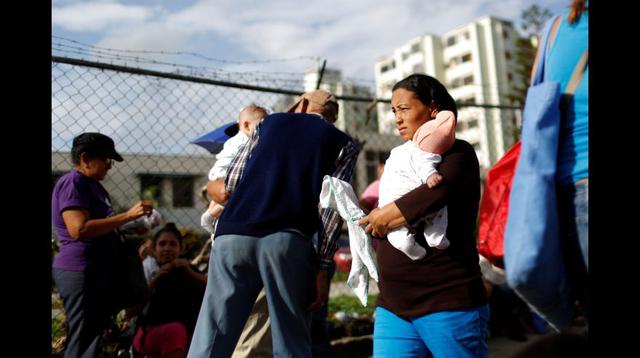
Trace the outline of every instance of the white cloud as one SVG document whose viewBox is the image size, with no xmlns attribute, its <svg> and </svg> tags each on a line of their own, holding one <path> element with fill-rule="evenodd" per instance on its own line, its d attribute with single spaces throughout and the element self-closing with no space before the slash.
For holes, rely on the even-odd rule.
<svg viewBox="0 0 640 358">
<path fill-rule="evenodd" d="M 126 50 L 187 51 L 225 60 L 257 60 L 319 56 L 326 59 L 329 67 L 342 70 L 343 76 L 373 79 L 373 65 L 380 56 L 390 55 L 394 50 L 414 37 L 428 33 L 440 35 L 485 15 L 491 15 L 518 23 L 522 10 L 533 4 L 535 0 L 397 0 L 391 1 L 373 0 L 274 1 L 238 0 L 198 1 L 174 10 L 158 5 L 152 7 L 127 3 L 63 0 L 54 2 L 52 19 L 54 33 L 62 31 L 66 37 L 78 40 L 87 33 L 99 40 L 89 42 L 98 46 Z M 138 152 L 202 154 L 202 150 L 188 142 L 216 126 L 235 118 L 238 109 L 252 100 L 270 107 L 281 97 L 276 95 L 139 76 L 132 76 L 77 68 L 91 73 L 83 76 L 72 71 L 65 72 L 67 64 L 53 67 L 52 95 L 52 149 L 66 148 L 74 134 L 89 130 L 107 130 L 119 139 L 124 152 Z M 264 64 L 224 65 L 227 70 L 301 72 L 314 64 L 312 60 Z M 534 3 L 557 12 L 568 5 L 568 0 L 539 0 Z M 223 66 L 217 62 L 212 67 Z"/>
<path fill-rule="evenodd" d="M 107 30 L 111 27 L 129 23 L 134 23 L 147 20 L 154 15 L 155 10 L 149 7 L 133 5 L 125 5 L 113 2 L 100 1 L 102 2 L 93 2 L 73 3 L 66 5 L 53 6 L 52 11 L 52 20 L 55 26 L 59 26 L 70 31 L 100 31 Z"/>
<path fill-rule="evenodd" d="M 326 59 L 329 67 L 341 69 L 345 77 L 373 78 L 373 67 L 376 60 L 382 56 L 389 55 L 398 47 L 417 36 L 429 33 L 439 35 L 485 15 L 491 15 L 518 23 L 522 10 L 533 4 L 533 0 L 431 0 L 427 2 L 420 0 L 354 0 L 346 2 L 342 0 L 305 1 L 301 3 L 297 0 L 266 1 L 246 0 L 202 0 L 187 5 L 177 10 L 170 10 L 166 8 L 125 5 L 113 2 L 78 3 L 65 6 L 54 6 L 53 24 L 74 31 L 101 31 L 101 37 L 97 45 L 120 49 L 179 51 L 190 51 L 216 58 L 231 60 L 258 60 L 278 58 L 296 58 L 302 56 L 319 56 Z M 309 60 L 298 63 L 279 63 L 280 71 L 302 71 L 310 66 Z M 564 0 L 542 0 L 534 2 L 555 12 L 567 6 Z M 272 65 L 251 65 L 232 67 L 236 70 L 279 70 Z M 231 54 L 243 54 L 245 58 L 233 58 Z"/>
<path fill-rule="evenodd" d="M 190 35 L 190 33 L 181 29 L 175 28 L 164 22 L 152 22 L 150 23 L 137 24 L 135 25 L 131 24 L 115 29 L 96 44 L 97 46 L 122 50 L 138 50 L 169 51 L 175 51 L 179 50 Z"/>
</svg>

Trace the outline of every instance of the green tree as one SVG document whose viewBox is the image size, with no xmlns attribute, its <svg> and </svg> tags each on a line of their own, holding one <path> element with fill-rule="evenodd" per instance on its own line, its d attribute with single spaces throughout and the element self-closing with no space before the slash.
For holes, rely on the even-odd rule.
<svg viewBox="0 0 640 358">
<path fill-rule="evenodd" d="M 533 4 L 521 12 L 521 21 L 522 35 L 517 41 L 517 46 L 516 59 L 517 63 L 516 72 L 517 76 L 523 80 L 514 86 L 514 91 L 509 97 L 512 103 L 522 106 L 526 96 L 526 92 L 530 84 L 530 75 L 537 49 L 538 39 L 537 37 L 545 23 L 552 15 L 551 11 L 546 8 L 542 8 L 535 4 Z"/>
<path fill-rule="evenodd" d="M 552 14 L 550 10 L 546 8 L 541 8 L 536 4 L 530 6 L 522 12 L 521 16 L 522 22 L 521 27 L 527 37 L 535 36 L 536 38 L 543 26 L 547 20 L 551 18 Z"/>
</svg>

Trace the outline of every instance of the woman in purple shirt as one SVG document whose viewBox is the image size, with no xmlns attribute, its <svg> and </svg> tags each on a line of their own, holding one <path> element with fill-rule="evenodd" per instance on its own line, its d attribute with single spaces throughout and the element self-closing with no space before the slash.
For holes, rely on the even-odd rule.
<svg viewBox="0 0 640 358">
<path fill-rule="evenodd" d="M 118 253 L 118 239 L 117 228 L 130 221 L 152 212 L 152 206 L 142 202 L 138 202 L 126 212 L 119 214 L 114 213 L 108 194 L 99 181 L 103 180 L 112 165 L 112 160 L 123 161 L 122 157 L 116 152 L 113 140 L 107 136 L 99 133 L 84 133 L 74 138 L 71 153 L 74 169 L 59 179 L 54 187 L 52 197 L 52 219 L 60 250 L 53 262 L 53 277 L 62 298 L 67 319 L 67 345 L 64 357 L 95 357 L 99 349 L 100 336 L 108 324 L 113 309 L 109 294 L 114 286 L 115 259 Z"/>
</svg>

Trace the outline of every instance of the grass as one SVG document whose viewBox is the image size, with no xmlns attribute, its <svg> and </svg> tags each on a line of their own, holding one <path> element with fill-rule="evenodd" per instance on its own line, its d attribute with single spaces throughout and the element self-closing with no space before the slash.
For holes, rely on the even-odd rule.
<svg viewBox="0 0 640 358">
<path fill-rule="evenodd" d="M 66 335 L 65 328 L 64 330 L 65 315 L 61 313 L 61 314 L 58 315 L 52 318 L 51 324 L 52 324 L 51 328 L 52 338 L 51 336 L 52 342 L 52 343 L 56 341 L 60 338 Z"/>
<path fill-rule="evenodd" d="M 57 295 L 53 295 L 52 300 L 52 310 L 55 309 L 61 310 L 56 316 L 52 318 L 51 323 L 52 344 L 53 344 L 62 337 L 66 335 L 64 326 L 65 320 L 65 315 L 62 310 L 63 306 L 61 298 Z"/>
<path fill-rule="evenodd" d="M 377 295 L 368 295 L 367 306 L 363 307 L 358 298 L 352 295 L 341 295 L 329 299 L 328 309 L 330 317 L 334 312 L 342 311 L 354 314 L 354 313 L 360 316 L 372 316 L 375 309 L 375 304 L 377 299 Z"/>
<path fill-rule="evenodd" d="M 333 277 L 332 278 L 331 282 L 346 282 L 349 274 L 349 272 L 345 272 L 339 271 L 336 270 Z"/>
</svg>

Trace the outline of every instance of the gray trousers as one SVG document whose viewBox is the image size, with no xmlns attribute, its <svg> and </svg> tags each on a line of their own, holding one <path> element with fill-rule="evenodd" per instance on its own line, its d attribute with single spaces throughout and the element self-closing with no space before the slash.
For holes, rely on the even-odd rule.
<svg viewBox="0 0 640 358">
<path fill-rule="evenodd" d="M 188 358 L 221 357 L 230 357 L 234 349 L 260 290 L 264 287 L 267 299 L 269 315 L 271 322 L 273 353 L 274 357 L 311 357 L 310 314 L 306 309 L 312 301 L 312 289 L 315 285 L 314 252 L 310 238 L 294 232 L 284 231 L 274 233 L 260 238 L 241 235 L 225 235 L 217 237 L 210 258 L 207 286 L 195 330 L 188 353 Z"/>
<path fill-rule="evenodd" d="M 64 357 L 69 358 L 87 357 L 92 358 L 97 356 L 100 347 L 102 334 L 109 324 L 110 314 L 108 309 L 109 287 L 110 278 L 107 270 L 101 270 L 97 272 L 70 271 L 53 268 L 53 277 L 62 299 L 66 316 L 67 332 L 66 347 Z"/>
</svg>

